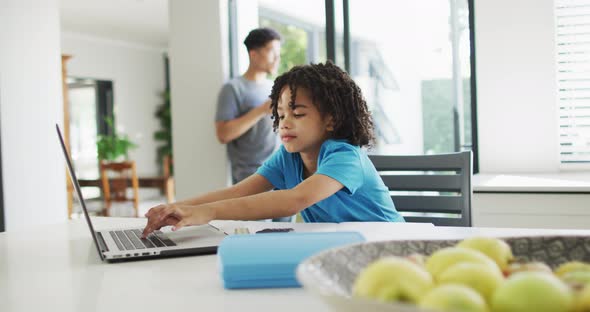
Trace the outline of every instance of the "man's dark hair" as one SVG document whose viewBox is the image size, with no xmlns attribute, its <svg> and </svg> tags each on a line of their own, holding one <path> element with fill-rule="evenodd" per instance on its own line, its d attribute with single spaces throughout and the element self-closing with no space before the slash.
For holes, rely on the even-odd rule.
<svg viewBox="0 0 590 312">
<path fill-rule="evenodd" d="M 269 42 L 275 40 L 281 40 L 280 34 L 276 31 L 270 28 L 258 28 L 249 32 L 248 36 L 245 38 L 244 43 L 248 51 L 259 48 L 265 46 Z"/>
<path fill-rule="evenodd" d="M 290 107 L 294 108 L 298 88 L 308 91 L 312 101 L 322 116 L 332 116 L 334 128 L 331 139 L 345 139 L 351 144 L 359 146 L 371 146 L 374 140 L 373 131 L 373 122 L 366 103 L 358 86 L 349 75 L 333 63 L 329 61 L 324 64 L 320 63 L 293 67 L 292 69 L 276 78 L 270 95 L 274 132 L 278 129 L 279 121 L 277 109 L 280 96 L 284 87 L 290 87 L 291 97 Z"/>
</svg>

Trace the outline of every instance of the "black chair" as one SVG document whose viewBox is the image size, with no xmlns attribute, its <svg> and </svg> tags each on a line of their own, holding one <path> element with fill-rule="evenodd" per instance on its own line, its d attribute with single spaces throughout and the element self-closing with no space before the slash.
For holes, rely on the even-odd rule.
<svg viewBox="0 0 590 312">
<path fill-rule="evenodd" d="M 472 171 L 472 155 L 471 151 L 446 154 L 405 156 L 389 155 L 368 155 L 392 194 L 392 199 L 396 208 L 408 222 L 425 222 L 440 226 L 472 226 L 471 205 L 472 189 L 471 185 Z"/>
</svg>

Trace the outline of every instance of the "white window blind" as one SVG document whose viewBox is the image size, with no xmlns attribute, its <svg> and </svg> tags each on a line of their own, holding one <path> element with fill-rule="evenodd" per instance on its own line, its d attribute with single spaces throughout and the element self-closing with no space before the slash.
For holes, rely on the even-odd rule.
<svg viewBox="0 0 590 312">
<path fill-rule="evenodd" d="M 558 91 L 557 101 L 559 118 L 559 143 L 560 161 L 563 166 L 585 163 L 590 165 L 590 0 L 555 0 L 557 81 Z"/>
</svg>

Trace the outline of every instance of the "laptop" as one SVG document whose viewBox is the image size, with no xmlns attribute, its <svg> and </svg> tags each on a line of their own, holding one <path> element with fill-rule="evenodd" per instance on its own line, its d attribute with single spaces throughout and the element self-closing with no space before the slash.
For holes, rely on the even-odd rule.
<svg viewBox="0 0 590 312">
<path fill-rule="evenodd" d="M 135 260 L 168 257 L 194 255 L 215 254 L 219 245 L 227 234 L 210 224 L 187 227 L 174 232 L 155 231 L 146 238 L 141 237 L 144 228 L 124 228 L 101 231 L 95 231 L 90 217 L 69 155 L 65 147 L 63 137 L 58 125 L 56 123 L 56 129 L 65 158 L 72 183 L 73 183 L 98 253 L 102 261 L 112 262 L 124 260 Z"/>
</svg>

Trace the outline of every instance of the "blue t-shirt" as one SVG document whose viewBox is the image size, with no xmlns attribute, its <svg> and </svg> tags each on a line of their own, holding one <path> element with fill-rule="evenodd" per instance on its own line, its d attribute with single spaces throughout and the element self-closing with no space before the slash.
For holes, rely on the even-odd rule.
<svg viewBox="0 0 590 312">
<path fill-rule="evenodd" d="M 362 221 L 389 221 L 404 222 L 403 218 L 396 210 L 390 196 L 389 192 L 366 153 L 357 146 L 352 145 L 343 140 L 326 140 L 320 149 L 316 174 L 326 175 L 340 182 L 344 187 L 333 195 L 301 211 L 301 215 L 306 222 L 339 222 Z M 303 181 L 303 163 L 299 153 L 289 153 L 282 145 L 256 172 L 263 176 L 278 189 L 292 189 Z"/>
</svg>

